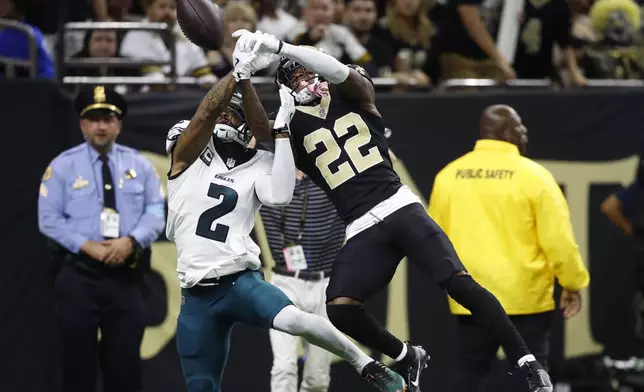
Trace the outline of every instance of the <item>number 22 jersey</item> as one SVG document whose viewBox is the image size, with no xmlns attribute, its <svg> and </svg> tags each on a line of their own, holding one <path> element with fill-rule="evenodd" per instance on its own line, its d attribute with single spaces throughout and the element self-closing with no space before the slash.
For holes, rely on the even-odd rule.
<svg viewBox="0 0 644 392">
<path fill-rule="evenodd" d="M 253 156 L 247 161 L 238 165 L 217 153 L 213 136 L 197 160 L 180 174 L 168 177 L 168 215 L 166 227 L 166 237 L 175 243 L 177 248 L 177 269 L 181 286 L 186 288 L 191 287 L 205 277 L 229 275 L 247 269 L 258 269 L 262 266 L 259 257 L 260 249 L 250 236 L 255 222 L 255 217 L 261 206 L 255 192 L 255 180 L 271 172 L 273 161 L 273 154 L 264 151 L 248 150 Z M 166 144 L 169 151 L 179 135 L 186 129 L 189 121 L 183 121 L 174 126 L 168 133 Z"/>
<path fill-rule="evenodd" d="M 291 131 L 291 139 L 295 149 L 296 166 L 310 177 L 318 186 L 324 190 L 345 223 L 349 224 L 366 213 L 381 202 L 393 196 L 402 186 L 399 178 L 394 170 L 388 153 L 389 149 L 384 134 L 385 128 L 384 119 L 363 109 L 357 104 L 347 99 L 331 85 L 329 96 L 323 97 L 317 106 L 298 106 L 290 125 Z"/>
</svg>

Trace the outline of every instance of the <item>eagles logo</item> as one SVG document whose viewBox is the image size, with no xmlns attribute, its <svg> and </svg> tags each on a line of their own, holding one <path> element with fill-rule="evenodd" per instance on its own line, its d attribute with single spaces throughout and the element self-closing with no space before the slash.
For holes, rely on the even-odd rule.
<svg viewBox="0 0 644 392">
<path fill-rule="evenodd" d="M 367 76 L 366 72 L 364 68 L 360 66 L 356 66 L 355 69 L 360 75 L 361 73 L 361 75 L 366 77 Z"/>
</svg>

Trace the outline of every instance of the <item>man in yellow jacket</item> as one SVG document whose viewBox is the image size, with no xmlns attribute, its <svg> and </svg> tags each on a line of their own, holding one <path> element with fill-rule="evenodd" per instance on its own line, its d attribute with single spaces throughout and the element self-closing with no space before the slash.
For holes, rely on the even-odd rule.
<svg viewBox="0 0 644 392">
<path fill-rule="evenodd" d="M 480 139 L 473 150 L 449 164 L 436 176 L 429 205 L 429 213 L 450 238 L 460 258 L 472 277 L 497 297 L 538 361 L 547 369 L 550 332 L 555 305 L 553 294 L 555 277 L 564 288 L 561 303 L 566 318 L 577 315 L 581 307 L 580 290 L 589 284 L 589 274 L 582 261 L 572 230 L 567 203 L 557 183 L 549 171 L 537 163 L 523 156 L 527 142 L 527 132 L 515 110 L 505 105 L 495 105 L 485 109 L 481 118 Z M 457 316 L 457 335 L 458 347 L 455 352 L 455 376 L 452 391 L 457 392 L 475 392 L 496 356 L 499 345 L 486 331 L 476 325 L 469 312 L 450 298 L 449 302 L 452 313 Z M 522 391 L 523 385 L 516 384 L 513 390 Z"/>
</svg>

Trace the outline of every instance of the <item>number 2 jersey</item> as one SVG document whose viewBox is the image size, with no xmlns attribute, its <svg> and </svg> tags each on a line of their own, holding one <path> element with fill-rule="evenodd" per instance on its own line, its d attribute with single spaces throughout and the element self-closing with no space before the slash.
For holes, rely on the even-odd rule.
<svg viewBox="0 0 644 392">
<path fill-rule="evenodd" d="M 384 135 L 385 124 L 383 119 L 365 110 L 346 98 L 331 85 L 329 95 L 322 98 L 320 104 L 313 106 L 298 106 L 290 125 L 292 143 L 295 150 L 296 166 L 305 173 L 321 188 L 325 191 L 343 220 L 348 224 L 365 214 L 378 204 L 394 195 L 402 186 L 399 178 L 394 170 L 388 153 L 389 149 Z"/>
<path fill-rule="evenodd" d="M 191 287 L 205 277 L 212 277 L 228 275 L 247 269 L 258 269 L 262 266 L 259 257 L 260 249 L 250 236 L 255 222 L 255 217 L 261 206 L 255 192 L 255 183 L 257 178 L 271 173 L 273 161 L 273 154 L 257 150 L 248 150 L 248 154 L 254 154 L 249 160 L 238 165 L 217 153 L 214 137 L 212 137 L 198 159 L 184 171 L 178 175 L 168 177 L 168 214 L 166 228 L 166 237 L 175 243 L 177 248 L 177 269 L 181 287 Z M 183 121 L 174 126 L 168 133 L 166 144 L 169 151 L 179 135 L 186 129 L 189 121 Z"/>
</svg>

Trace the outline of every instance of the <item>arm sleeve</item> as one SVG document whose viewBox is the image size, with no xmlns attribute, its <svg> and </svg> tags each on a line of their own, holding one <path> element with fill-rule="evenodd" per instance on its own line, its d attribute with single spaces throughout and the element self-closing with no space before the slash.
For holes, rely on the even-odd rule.
<svg viewBox="0 0 644 392">
<path fill-rule="evenodd" d="M 38 205 L 38 222 L 41 233 L 64 247 L 72 253 L 79 253 L 81 246 L 89 239 L 77 232 L 73 226 L 67 223 L 67 219 L 64 213 L 64 182 L 60 171 L 56 170 L 56 166 L 53 161 L 50 167 L 52 171 L 50 175 L 46 174 L 49 179 L 44 178 L 41 184 Z"/>
<path fill-rule="evenodd" d="M 322 76 L 333 84 L 339 84 L 343 82 L 348 78 L 350 70 L 347 66 L 343 64 L 333 57 L 315 49 L 284 43 L 281 53 L 285 56 L 297 61 L 306 68 L 312 70 Z"/>
<path fill-rule="evenodd" d="M 588 271 L 583 263 L 574 235 L 570 219 L 569 209 L 565 198 L 559 186 L 550 173 L 544 173 L 541 180 L 542 185 L 536 194 L 535 202 L 536 225 L 539 244 L 547 259 L 552 266 L 556 276 L 559 280 L 562 287 L 572 291 L 577 291 L 589 285 L 590 279 Z"/>
<path fill-rule="evenodd" d="M 144 212 L 137 224 L 130 234 L 137 242 L 141 247 L 146 248 L 157 238 L 163 230 L 165 225 L 165 211 L 164 196 L 159 179 L 150 163 L 146 159 L 145 201 Z"/>
<path fill-rule="evenodd" d="M 289 139 L 277 139 L 275 142 L 275 153 L 271 173 L 258 178 L 255 185 L 256 193 L 259 200 L 262 204 L 269 206 L 283 206 L 290 203 L 295 188 L 296 172 L 293 155 Z"/>
</svg>

